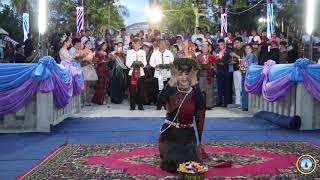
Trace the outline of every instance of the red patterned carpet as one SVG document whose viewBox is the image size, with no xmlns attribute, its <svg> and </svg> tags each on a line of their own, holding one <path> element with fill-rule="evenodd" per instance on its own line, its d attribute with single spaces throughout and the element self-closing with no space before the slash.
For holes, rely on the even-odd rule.
<svg viewBox="0 0 320 180">
<path fill-rule="evenodd" d="M 40 162 L 27 172 L 20 176 L 20 179 L 118 179 L 177 179 L 180 175 L 167 173 L 159 168 L 159 155 L 157 144 L 67 144 L 61 146 L 48 155 L 49 156 Z M 259 143 L 231 142 L 218 142 L 216 143 L 207 143 L 204 147 L 209 156 L 208 160 L 204 163 L 209 166 L 209 170 L 206 174 L 206 178 L 211 179 L 218 179 L 231 177 L 244 178 L 305 178 L 309 179 L 320 178 L 320 172 L 319 168 L 312 174 L 307 176 L 299 174 L 295 167 L 296 161 L 301 154 L 310 154 L 314 156 L 318 159 L 320 158 L 320 147 L 309 143 L 287 142 L 275 142 L 269 143 L 263 142 Z M 213 168 L 212 166 L 216 160 L 221 160 L 232 161 L 232 167 L 228 168 Z"/>
</svg>

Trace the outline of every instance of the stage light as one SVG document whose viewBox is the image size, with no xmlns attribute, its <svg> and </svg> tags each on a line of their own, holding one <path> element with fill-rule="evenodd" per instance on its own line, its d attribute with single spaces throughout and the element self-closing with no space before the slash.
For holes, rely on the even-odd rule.
<svg viewBox="0 0 320 180">
<path fill-rule="evenodd" d="M 306 17 L 305 15 L 306 19 L 306 30 L 307 34 L 311 35 L 313 32 L 314 28 L 315 12 L 315 7 L 316 5 L 315 0 L 307 0 L 306 3 L 307 1 Z"/>
<path fill-rule="evenodd" d="M 261 18 L 260 17 L 258 21 L 261 23 L 265 23 L 266 21 L 266 19 L 262 17 Z"/>
<path fill-rule="evenodd" d="M 154 22 L 152 23 L 157 23 L 161 21 L 163 14 L 161 10 L 162 9 L 156 8 L 151 8 L 153 9 L 149 9 L 147 13 L 147 17 L 148 16 L 150 21 Z"/>
<path fill-rule="evenodd" d="M 47 0 L 37 0 L 39 1 L 38 14 L 38 29 L 40 34 L 44 34 L 46 30 L 47 22 Z"/>
</svg>

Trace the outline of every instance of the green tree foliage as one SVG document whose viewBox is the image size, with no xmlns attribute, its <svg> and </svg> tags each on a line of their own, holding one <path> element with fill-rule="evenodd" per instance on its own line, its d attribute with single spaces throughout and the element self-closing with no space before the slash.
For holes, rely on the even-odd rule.
<svg viewBox="0 0 320 180">
<path fill-rule="evenodd" d="M 124 27 L 124 21 L 123 17 L 129 15 L 129 13 L 128 9 L 124 6 L 120 5 L 117 3 L 112 3 L 112 1 L 98 0 L 86 0 L 85 2 L 84 0 L 85 13 L 86 11 L 85 18 L 85 23 L 87 27 L 92 27 L 95 31 L 102 32 L 106 31 L 108 29 L 114 29 L 112 30 L 119 29 L 123 27 Z M 109 14 L 109 9 L 110 11 L 110 24 L 108 24 Z M 107 26 L 110 25 L 110 27 Z"/>
<path fill-rule="evenodd" d="M 49 26 L 49 31 L 53 32 L 57 32 L 76 31 L 76 13 L 77 1 L 73 0 L 62 0 L 64 1 L 58 0 L 50 0 L 48 9 L 50 10 L 48 22 Z"/>
<path fill-rule="evenodd" d="M 278 5 L 279 7 L 277 8 L 275 13 L 277 17 L 276 20 L 279 25 L 278 30 L 280 30 L 280 25 L 283 19 L 285 30 L 289 27 L 291 31 L 299 29 L 305 30 L 306 20 L 307 16 L 306 15 L 306 1 L 302 1 L 302 0 L 295 2 L 295 0 L 284 0 L 283 3 Z M 316 33 L 320 33 L 320 23 L 317 19 L 320 15 L 320 11 L 318 11 L 317 7 L 320 7 L 320 1 L 314 1 L 316 2 L 315 9 L 315 31 Z"/>
<path fill-rule="evenodd" d="M 195 5 L 193 5 L 193 1 L 191 0 L 180 1 L 178 0 L 163 0 L 160 4 L 164 15 L 162 23 L 160 25 L 162 30 L 163 29 L 168 29 L 174 32 L 180 33 L 181 32 L 187 31 L 189 32 L 193 32 L 195 26 L 196 20 L 196 18 L 193 9 Z M 200 16 L 199 20 L 199 24 L 201 28 L 205 28 L 209 30 L 214 28 L 214 22 L 210 21 L 208 16 L 205 15 L 206 11 L 199 7 L 199 12 L 200 14 L 204 14 L 204 16 Z"/>
<path fill-rule="evenodd" d="M 28 9 L 28 0 L 10 0 L 11 5 L 12 5 L 18 14 L 22 15 L 22 13 L 27 11 Z"/>
<path fill-rule="evenodd" d="M 234 0 L 234 2 L 230 4 L 229 3 L 229 8 L 230 12 L 228 15 L 228 25 L 230 30 L 235 31 L 245 30 L 250 31 L 254 29 L 257 30 L 261 24 L 259 24 L 258 19 L 261 17 L 265 17 L 266 15 L 266 3 L 261 3 L 254 8 L 253 8 L 249 10 L 253 5 L 257 4 L 260 0 Z"/>
<path fill-rule="evenodd" d="M 124 26 L 124 21 L 123 17 L 129 14 L 127 9 L 125 6 L 119 5 L 119 3 L 109 0 L 84 0 L 85 18 L 85 28 L 89 28 L 97 33 L 105 32 L 108 28 L 113 29 L 118 29 Z M 48 0 L 48 8 L 49 12 L 48 27 L 49 32 L 64 32 L 69 31 L 73 32 L 76 31 L 76 9 L 78 0 Z M 34 22 L 36 23 L 30 23 L 31 28 L 37 27 L 37 16 L 33 16 L 32 14 L 37 14 L 35 8 L 31 8 L 31 1 L 34 5 L 37 1 L 29 0 L 11 0 L 11 4 L 19 15 L 26 11 L 30 11 L 30 21 Z M 110 27 L 108 27 L 109 10 L 110 8 Z M 38 7 L 35 4 L 34 7 Z"/>
<path fill-rule="evenodd" d="M 13 9 L 9 6 L 0 4 L 1 9 L 0 16 L 0 27 L 4 28 L 6 31 L 10 33 L 9 35 L 14 39 L 19 42 L 21 42 L 23 41 L 22 22 L 21 17 L 17 15 Z"/>
</svg>

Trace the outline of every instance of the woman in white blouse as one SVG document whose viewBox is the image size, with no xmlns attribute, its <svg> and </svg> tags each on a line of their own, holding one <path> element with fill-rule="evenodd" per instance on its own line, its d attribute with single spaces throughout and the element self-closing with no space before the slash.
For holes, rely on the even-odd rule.
<svg viewBox="0 0 320 180">
<path fill-rule="evenodd" d="M 74 55 L 73 57 L 68 50 L 69 46 L 70 48 L 71 43 L 71 39 L 67 37 L 63 37 L 61 41 L 62 41 L 62 46 L 59 52 L 59 56 L 61 61 L 67 60 L 70 61 L 74 59 Z"/>
</svg>

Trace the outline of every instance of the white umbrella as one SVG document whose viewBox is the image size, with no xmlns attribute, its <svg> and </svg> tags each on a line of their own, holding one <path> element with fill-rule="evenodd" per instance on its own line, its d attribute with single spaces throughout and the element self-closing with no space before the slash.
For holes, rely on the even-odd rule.
<svg viewBox="0 0 320 180">
<path fill-rule="evenodd" d="M 10 35 L 9 34 L 9 33 L 2 28 L 0 26 L 0 34 Z"/>
</svg>

